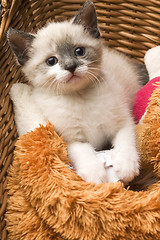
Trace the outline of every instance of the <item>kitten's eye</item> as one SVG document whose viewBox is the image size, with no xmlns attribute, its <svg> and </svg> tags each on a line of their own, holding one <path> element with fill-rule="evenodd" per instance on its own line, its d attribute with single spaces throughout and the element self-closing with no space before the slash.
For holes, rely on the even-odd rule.
<svg viewBox="0 0 160 240">
<path fill-rule="evenodd" d="M 57 64 L 58 60 L 56 57 L 52 56 L 53 57 L 49 57 L 46 61 L 46 64 L 49 66 L 55 66 L 53 65 Z"/>
<path fill-rule="evenodd" d="M 85 48 L 83 47 L 79 47 L 75 49 L 75 55 L 78 56 L 84 56 L 85 52 Z"/>
</svg>

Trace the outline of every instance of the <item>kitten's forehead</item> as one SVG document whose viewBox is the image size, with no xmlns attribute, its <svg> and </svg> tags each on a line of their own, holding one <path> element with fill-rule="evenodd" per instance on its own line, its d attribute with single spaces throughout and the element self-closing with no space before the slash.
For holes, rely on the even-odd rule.
<svg viewBox="0 0 160 240">
<path fill-rule="evenodd" d="M 61 44 L 65 44 L 65 46 L 68 42 L 70 45 L 85 44 L 83 45 L 90 43 L 89 44 L 94 46 L 100 40 L 92 38 L 89 33 L 85 33 L 84 30 L 83 26 L 70 23 L 72 22 L 67 22 L 55 23 L 51 23 L 37 32 L 37 36 L 34 42 L 34 47 L 43 48 L 46 46 L 50 46 L 51 48 L 55 47 L 59 47 Z"/>
</svg>

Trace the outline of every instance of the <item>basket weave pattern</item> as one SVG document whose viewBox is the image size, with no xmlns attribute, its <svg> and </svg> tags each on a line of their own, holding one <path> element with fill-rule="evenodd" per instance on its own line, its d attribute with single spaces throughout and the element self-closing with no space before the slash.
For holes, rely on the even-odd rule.
<svg viewBox="0 0 160 240">
<path fill-rule="evenodd" d="M 19 81 L 24 82 L 25 80 L 21 72 L 19 67 L 15 64 L 15 60 L 6 40 L 6 32 L 9 27 L 12 27 L 24 31 L 29 31 L 33 32 L 45 24 L 49 21 L 54 20 L 58 21 L 62 19 L 72 17 L 84 2 L 84 0 L 34 0 L 2 0 L 1 4 L 2 6 L 0 20 L 1 18 L 0 33 L 0 239 L 4 240 L 7 239 L 4 216 L 7 202 L 6 181 L 7 170 L 12 160 L 15 141 L 17 134 L 14 119 L 13 108 L 9 96 L 9 91 L 13 83 Z M 150 48 L 159 44 L 160 42 L 160 1 L 158 0 L 105 0 L 94 1 L 97 11 L 98 19 L 103 39 L 108 45 L 126 53 L 138 60 L 143 61 L 144 53 Z"/>
</svg>

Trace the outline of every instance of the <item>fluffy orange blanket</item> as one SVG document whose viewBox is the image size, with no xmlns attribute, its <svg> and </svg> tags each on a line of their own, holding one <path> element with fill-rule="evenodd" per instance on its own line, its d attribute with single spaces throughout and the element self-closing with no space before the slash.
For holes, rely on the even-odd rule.
<svg viewBox="0 0 160 240">
<path fill-rule="evenodd" d="M 8 239 L 21 240 L 31 240 L 35 239 L 40 240 L 67 240 L 130 240 L 136 239 L 139 240 L 160 240 L 160 181 L 153 185 L 146 191 L 135 192 L 124 188 L 121 183 L 109 183 L 98 185 L 91 183 L 86 183 L 69 168 L 69 161 L 67 158 L 66 145 L 61 138 L 56 134 L 53 125 L 49 124 L 46 126 L 41 126 L 34 131 L 24 135 L 17 141 L 14 160 L 9 172 L 8 181 L 8 204 L 6 216 L 7 224 L 9 235 Z M 137 128 L 137 132 L 142 160 L 152 165 L 156 174 L 160 177 L 160 152 L 159 148 L 160 130 L 160 116 L 156 111 L 160 112 L 159 98 L 160 90 L 160 85 L 154 92 L 143 124 Z"/>
</svg>

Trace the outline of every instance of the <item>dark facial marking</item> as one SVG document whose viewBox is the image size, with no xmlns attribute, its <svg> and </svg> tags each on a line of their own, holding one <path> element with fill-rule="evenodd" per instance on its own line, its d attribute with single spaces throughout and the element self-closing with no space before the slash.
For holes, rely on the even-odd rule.
<svg viewBox="0 0 160 240">
<path fill-rule="evenodd" d="M 81 64 L 82 66 L 82 62 L 80 58 L 75 55 L 75 46 L 71 43 L 69 41 L 65 40 L 65 41 L 60 44 L 59 43 L 58 49 L 57 49 L 60 56 L 60 60 L 59 62 L 63 69 L 70 71 L 72 74 L 76 69 L 76 68 L 80 66 Z"/>
<path fill-rule="evenodd" d="M 89 64 L 96 66 L 99 64 L 101 56 L 101 48 L 99 44 L 95 45 L 94 47 L 89 45 L 85 46 L 80 44 L 76 46 L 72 43 L 72 39 L 68 36 L 60 42 L 59 43 L 57 47 L 57 52 L 59 55 L 60 56 L 58 60 L 62 68 L 67 70 L 73 73 L 79 66 L 86 64 L 85 62 L 84 64 L 84 60 L 86 60 L 88 65 L 91 65 Z"/>
</svg>

